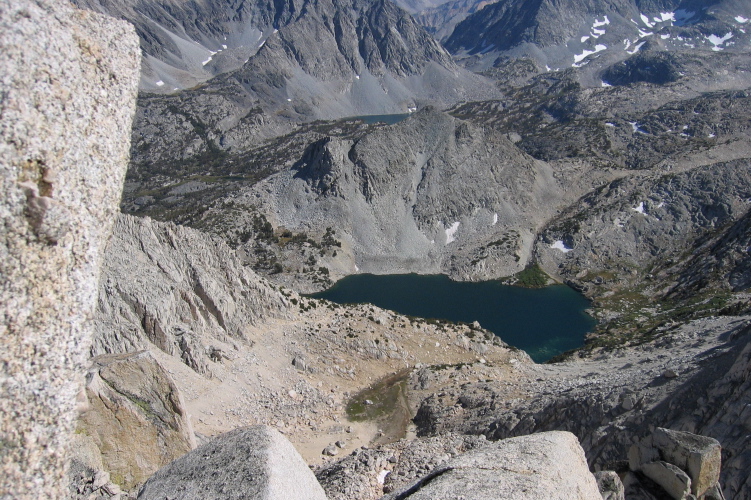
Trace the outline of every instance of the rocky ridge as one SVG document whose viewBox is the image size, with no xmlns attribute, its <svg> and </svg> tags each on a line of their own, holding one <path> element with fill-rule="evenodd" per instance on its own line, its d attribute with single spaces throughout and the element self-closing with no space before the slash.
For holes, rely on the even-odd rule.
<svg viewBox="0 0 751 500">
<path fill-rule="evenodd" d="M 498 1 L 469 16 L 457 25 L 445 42 L 447 49 L 475 69 L 487 69 L 499 64 L 503 57 L 524 57 L 534 59 L 549 71 L 581 67 L 586 74 L 635 54 L 648 45 L 658 45 L 669 51 L 747 51 L 749 42 L 744 26 L 750 14 L 747 5 L 733 1 L 715 1 L 710 3 L 694 1 L 665 1 L 609 0 L 605 2 L 569 2 L 564 4 L 549 1 L 527 2 Z"/>
</svg>

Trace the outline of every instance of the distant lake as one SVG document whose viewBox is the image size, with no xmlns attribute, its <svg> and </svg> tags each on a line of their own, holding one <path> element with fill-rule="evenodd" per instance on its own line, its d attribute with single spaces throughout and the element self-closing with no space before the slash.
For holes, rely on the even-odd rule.
<svg viewBox="0 0 751 500">
<path fill-rule="evenodd" d="M 401 121 L 402 121 L 411 115 L 409 112 L 404 114 L 396 114 L 374 115 L 365 115 L 350 117 L 353 119 L 358 119 L 363 121 L 367 124 L 373 124 L 382 122 L 388 125 L 392 125 Z"/>
<path fill-rule="evenodd" d="M 383 275 L 357 274 L 342 279 L 330 289 L 310 296 L 340 303 L 368 303 L 406 315 L 470 323 L 477 321 L 486 329 L 495 333 L 506 343 L 524 350 L 537 362 L 543 362 L 562 352 L 582 346 L 585 334 L 595 326 L 595 320 L 584 311 L 592 305 L 587 299 L 567 286 L 559 285 L 533 289 L 504 285 L 497 281 L 475 282 L 456 282 L 443 275 Z"/>
</svg>

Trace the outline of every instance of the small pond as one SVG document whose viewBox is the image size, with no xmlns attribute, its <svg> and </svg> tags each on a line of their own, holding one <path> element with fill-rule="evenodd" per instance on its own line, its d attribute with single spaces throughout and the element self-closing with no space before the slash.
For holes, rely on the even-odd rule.
<svg viewBox="0 0 751 500">
<path fill-rule="evenodd" d="M 406 315 L 470 323 L 477 321 L 485 328 L 495 333 L 506 343 L 524 350 L 537 362 L 543 362 L 562 352 L 582 346 L 585 334 L 595 326 L 595 320 L 584 311 L 592 305 L 587 299 L 567 286 L 558 285 L 541 288 L 527 288 L 504 285 L 497 281 L 475 282 L 456 282 L 443 275 L 383 275 L 357 274 L 342 279 L 331 288 L 310 296 L 330 300 L 337 303 L 368 303 Z"/>
</svg>

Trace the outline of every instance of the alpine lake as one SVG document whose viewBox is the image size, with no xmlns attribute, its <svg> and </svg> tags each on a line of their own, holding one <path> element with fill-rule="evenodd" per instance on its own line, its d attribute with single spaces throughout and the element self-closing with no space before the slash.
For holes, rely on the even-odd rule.
<svg viewBox="0 0 751 500">
<path fill-rule="evenodd" d="M 595 319 L 585 312 L 592 304 L 583 296 L 564 284 L 535 288 L 505 285 L 498 281 L 472 282 L 456 282 L 443 275 L 420 275 L 416 274 L 388 275 L 356 274 L 342 279 L 329 289 L 309 296 L 341 304 L 354 303 L 367 303 L 406 315 L 429 319 L 437 319 L 468 323 L 479 322 L 482 327 L 494 333 L 507 344 L 526 351 L 535 362 L 544 362 L 557 355 L 583 345 L 585 335 L 595 327 Z"/>
</svg>

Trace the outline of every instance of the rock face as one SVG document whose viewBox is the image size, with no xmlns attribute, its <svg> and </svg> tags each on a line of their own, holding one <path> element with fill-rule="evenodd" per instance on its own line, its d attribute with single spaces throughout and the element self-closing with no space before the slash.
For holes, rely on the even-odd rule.
<svg viewBox="0 0 751 500">
<path fill-rule="evenodd" d="M 76 395 L 82 385 L 82 364 L 92 337 L 88 322 L 95 304 L 99 266 L 118 204 L 129 151 L 129 131 L 134 110 L 139 58 L 137 39 L 130 26 L 90 13 L 78 11 L 61 1 L 30 0 L 4 3 L 0 7 L 0 63 L 2 106 L 0 113 L 0 199 L 0 218 L 3 229 L 0 233 L 0 308 L 3 319 L 0 328 L 0 395 L 0 434 L 2 465 L 0 497 L 57 497 L 63 490 L 65 450 L 73 429 Z"/>
<path fill-rule="evenodd" d="M 230 248 L 221 241 L 183 227 L 122 215 L 118 218 L 103 266 L 103 275 L 100 287 L 100 301 L 94 318 L 95 334 L 91 355 L 137 351 L 153 345 L 168 354 L 176 356 L 198 373 L 210 375 L 207 367 L 212 355 L 212 341 L 232 343 L 233 339 L 246 341 L 246 329 L 270 317 L 284 317 L 287 306 L 282 297 L 252 271 L 244 267 Z"/>
<path fill-rule="evenodd" d="M 373 114 L 404 113 L 430 102 L 445 107 L 466 98 L 496 98 L 500 93 L 490 80 L 457 66 L 447 52 L 405 12 L 388 0 L 296 0 L 289 2 L 235 2 L 228 0 L 211 0 L 200 4 L 163 0 L 112 2 L 105 0 L 77 0 L 80 5 L 132 21 L 138 28 L 147 58 L 140 88 L 155 94 L 141 96 L 143 112 L 137 115 L 133 142 L 137 153 L 164 147 L 164 136 L 175 139 L 168 161 L 188 154 L 212 156 L 218 152 L 237 151 L 292 129 L 292 123 Z M 215 75 L 219 75 L 197 89 L 196 83 Z M 176 144 L 190 144 L 187 150 Z"/>
<path fill-rule="evenodd" d="M 388 495 L 383 499 L 392 500 L 401 499 L 428 500 L 437 498 L 514 499 L 563 499 L 602 500 L 594 477 L 589 471 L 584 454 L 575 435 L 565 432 L 549 432 L 509 439 L 470 451 L 435 469 L 416 483 L 400 491 Z"/>
<path fill-rule="evenodd" d="M 476 126 L 429 107 L 392 126 L 374 128 L 355 138 L 328 137 L 312 143 L 289 167 L 249 188 L 243 186 L 232 197 L 233 210 L 228 210 L 227 202 L 217 203 L 206 211 L 205 218 L 216 222 L 208 230 L 227 235 L 256 226 L 257 209 L 266 215 L 271 226 L 322 238 L 329 228 L 336 228 L 336 237 L 343 245 L 334 254 L 316 251 L 313 259 L 340 275 L 355 272 L 442 272 L 459 279 L 484 279 L 508 276 L 521 270 L 531 256 L 534 229 L 589 188 L 606 173 L 587 176 L 573 169 L 558 177 L 552 167 L 521 152 L 508 138 L 489 127 Z M 301 275 L 306 264 L 297 267 L 280 256 L 284 267 Z M 257 258 L 253 238 L 243 247 L 250 259 Z"/>
<path fill-rule="evenodd" d="M 138 498 L 145 500 L 162 500 L 166 498 L 207 499 L 223 498 L 228 499 L 247 499 L 281 500 L 299 498 L 314 500 L 326 500 L 326 495 L 313 474 L 289 441 L 273 428 L 262 426 L 255 426 L 235 430 L 222 435 L 161 469 L 148 480 L 139 493 Z"/>
<path fill-rule="evenodd" d="M 469 16 L 457 25 L 444 44 L 452 54 L 471 57 L 468 62 L 479 67 L 487 67 L 499 63 L 504 56 L 533 58 L 553 69 L 558 70 L 574 67 L 608 65 L 635 54 L 647 44 L 658 45 L 663 49 L 673 51 L 698 51 L 748 50 L 747 40 L 743 40 L 738 44 L 724 44 L 733 36 L 742 36 L 746 17 L 750 14 L 747 6 L 731 0 L 712 1 L 712 9 L 707 10 L 706 2 L 669 0 L 646 1 L 636 0 L 574 1 L 564 3 L 548 0 L 529 0 L 525 1 L 501 0 Z M 727 33 L 732 35 L 726 39 L 721 39 Z"/>
<path fill-rule="evenodd" d="M 87 375 L 86 393 L 87 409 L 80 415 L 75 439 L 90 439 L 101 454 L 101 463 L 75 457 L 89 468 L 107 471 L 114 482 L 127 491 L 141 484 L 158 469 L 188 452 L 196 446 L 194 434 L 180 393 L 169 375 L 147 351 L 131 354 L 102 356 L 95 358 Z"/>
<path fill-rule="evenodd" d="M 642 472 L 662 487 L 675 498 L 683 498 L 690 493 L 700 498 L 719 483 L 721 465 L 721 447 L 719 442 L 715 439 L 690 433 L 661 428 L 657 428 L 652 435 L 631 447 L 629 451 L 629 466 L 631 470 Z"/>
</svg>

